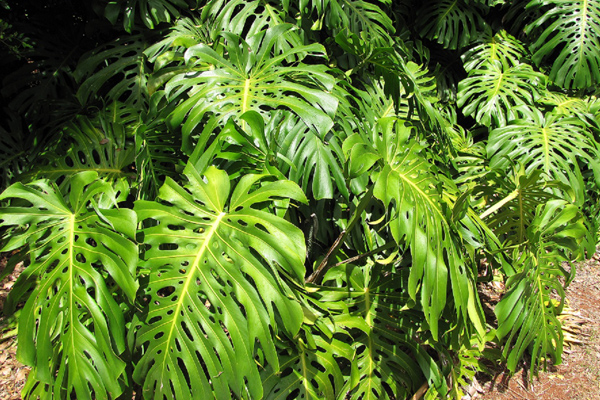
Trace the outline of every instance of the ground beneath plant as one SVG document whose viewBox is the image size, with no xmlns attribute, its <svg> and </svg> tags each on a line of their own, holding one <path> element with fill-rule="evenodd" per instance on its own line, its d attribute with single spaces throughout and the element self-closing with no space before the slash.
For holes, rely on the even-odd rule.
<svg viewBox="0 0 600 400">
<path fill-rule="evenodd" d="M 477 384 L 473 385 L 466 399 L 471 400 L 600 400 L 600 252 L 590 260 L 577 264 L 577 274 L 567 291 L 567 312 L 563 317 L 568 330 L 562 364 L 540 373 L 539 377 L 532 380 L 528 378 L 528 364 L 524 362 L 521 368 L 515 375 L 511 376 L 501 366 L 490 366 L 491 375 L 477 374 Z M 16 360 L 16 343 L 15 332 L 5 320 L 0 319 L 0 400 L 15 400 L 19 398 L 29 370 Z M 7 295 L 23 268 L 18 265 L 13 272 L 0 282 L 0 316 L 3 309 Z M 491 311 L 502 291 L 502 287 L 482 287 L 482 298 Z M 6 266 L 6 257 L 0 254 L 0 275 Z"/>
<path fill-rule="evenodd" d="M 490 367 L 492 376 L 481 374 L 477 376 L 480 388 L 475 385 L 476 390 L 471 390 L 472 396 L 467 396 L 474 400 L 535 400 L 539 399 L 558 400 L 600 400 L 600 252 L 591 259 L 577 264 L 575 278 L 566 291 L 567 295 L 566 312 L 562 315 L 565 332 L 565 348 L 562 364 L 548 368 L 547 372 L 540 372 L 539 377 L 530 380 L 528 376 L 529 369 L 527 362 L 523 362 L 519 371 L 512 377 L 501 367 Z M 488 288 L 481 298 L 488 297 L 490 307 L 498 300 L 493 297 L 502 291 Z"/>
</svg>

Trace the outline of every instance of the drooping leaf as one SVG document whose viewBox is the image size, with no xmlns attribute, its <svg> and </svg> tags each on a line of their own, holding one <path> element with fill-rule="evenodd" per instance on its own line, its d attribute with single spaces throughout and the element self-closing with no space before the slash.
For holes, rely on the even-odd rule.
<svg viewBox="0 0 600 400">
<path fill-rule="evenodd" d="M 411 137 L 412 129 L 404 125 L 404 121 L 391 118 L 383 118 L 379 122 L 370 139 L 358 139 L 351 136 L 347 141 L 352 141 L 351 146 L 344 144 L 350 151 L 350 169 L 368 170 L 369 166 L 352 168 L 353 164 L 360 164 L 369 159 L 370 166 L 379 163 L 370 176 L 374 184 L 374 196 L 382 201 L 386 207 L 390 207 L 389 227 L 394 240 L 403 248 L 410 249 L 413 262 L 408 283 L 408 293 L 415 301 L 419 293 L 422 307 L 434 338 L 438 336 L 438 321 L 445 307 L 449 275 L 451 279 L 456 307 L 460 314 L 474 322 L 479 331 L 483 331 L 480 313 L 468 304 L 474 290 L 462 261 L 456 252 L 456 245 L 453 240 L 454 233 L 448 223 L 444 212 L 445 204 L 436 176 L 436 169 L 421 154 L 423 147 Z M 372 158 L 364 157 L 370 142 Z M 353 156 L 352 152 L 358 145 L 360 150 Z"/>
<path fill-rule="evenodd" d="M 380 45 L 390 41 L 390 37 L 395 31 L 393 23 L 386 11 L 385 6 L 389 6 L 390 2 L 386 0 L 380 0 L 377 2 L 369 2 L 361 0 L 329 0 L 324 3 L 329 7 L 324 13 L 324 20 L 326 25 L 335 32 L 342 29 L 346 28 L 357 35 L 364 31 L 372 40 Z"/>
<path fill-rule="evenodd" d="M 185 166 L 186 158 L 181 151 L 181 136 L 169 130 L 164 121 L 165 116 L 171 111 L 174 105 L 167 102 L 163 91 L 158 91 L 150 98 L 149 109 L 142 119 L 144 121 L 137 126 L 134 135 L 136 149 L 135 154 L 135 165 L 137 177 L 137 199 L 146 200 L 154 200 L 167 176 L 177 180 L 178 174 Z"/>
<path fill-rule="evenodd" d="M 128 195 L 129 184 L 128 179 L 134 174 L 126 169 L 134 161 L 134 147 L 126 141 L 128 124 L 124 122 L 128 119 L 136 117 L 135 112 L 114 102 L 111 106 L 99 113 L 94 117 L 79 116 L 64 127 L 55 141 L 41 152 L 29 172 L 23 175 L 22 179 L 29 181 L 39 178 L 45 178 L 53 180 L 63 189 L 68 188 L 72 177 L 79 172 L 94 171 L 103 178 L 119 187 L 121 200 Z"/>
<path fill-rule="evenodd" d="M 476 39 L 473 47 L 469 48 L 461 57 L 463 61 L 464 67 L 467 72 L 474 70 L 480 69 L 486 64 L 493 64 L 498 60 L 501 64 L 503 69 L 507 69 L 518 65 L 525 56 L 526 52 L 523 44 L 507 32 L 502 30 L 492 36 L 492 30 L 486 30 L 481 36 Z"/>
<path fill-rule="evenodd" d="M 332 198 L 336 190 L 347 197 L 348 193 L 342 167 L 344 158 L 339 143 L 338 135 L 329 134 L 323 140 L 292 113 L 282 110 L 275 112 L 266 125 L 262 115 L 252 110 L 240 116 L 244 128 L 236 124 L 231 120 L 219 132 L 210 143 L 198 143 L 190 159 L 201 170 L 215 161 L 218 167 L 229 170 L 232 177 L 245 173 L 274 173 L 298 183 L 306 193 L 310 193 L 315 199 Z"/>
<path fill-rule="evenodd" d="M 407 274 L 391 273 L 371 263 L 366 267 L 344 265 L 329 271 L 323 281 L 340 280 L 345 281 L 345 287 L 338 288 L 322 287 L 317 292 L 324 307 L 332 311 L 332 318 L 338 331 L 350 335 L 349 340 L 354 351 L 350 374 L 352 378 L 347 380 L 340 393 L 345 393 L 351 399 L 384 399 L 403 397 L 415 392 L 427 380 L 443 394 L 447 389 L 446 384 L 440 371 L 433 361 L 413 338 L 418 335 L 420 311 L 410 309 L 411 299 L 406 289 Z"/>
<path fill-rule="evenodd" d="M 27 298 L 19 323 L 19 344 L 17 356 L 24 363 L 33 367 L 28 386 L 35 393 L 38 387 L 45 387 L 61 399 L 75 396 L 79 399 L 116 398 L 123 391 L 122 382 L 126 364 L 119 356 L 125 351 L 125 323 L 123 312 L 112 293 L 114 284 L 130 301 L 134 298 L 138 285 L 133 276 L 137 262 L 137 248 L 133 241 L 136 224 L 135 213 L 126 209 L 107 209 L 117 200 L 112 185 L 99 179 L 96 172 L 86 171 L 72 177 L 68 196 L 61 193 L 46 181 L 38 181 L 25 185 L 18 183 L 11 186 L 0 195 L 0 200 L 9 199 L 15 203 L 0 209 L 0 225 L 4 227 L 13 225 L 24 226 L 22 231 L 14 231 L 2 251 L 8 251 L 27 245 L 31 263 L 20 277 L 11 295 L 13 304 L 23 298 Z"/>
<path fill-rule="evenodd" d="M 207 24 L 211 24 L 211 38 L 216 41 L 221 32 L 226 31 L 240 36 L 244 34 L 249 38 L 259 32 L 278 25 L 297 22 L 292 16 L 288 16 L 281 3 L 277 1 L 255 0 L 236 0 L 232 1 L 212 0 L 205 5 L 202 10 L 202 20 Z M 300 30 L 289 30 L 276 38 L 276 42 L 273 48 L 276 55 L 286 52 L 296 47 L 301 47 L 305 44 Z M 293 61 L 295 57 L 290 54 L 288 61 Z"/>
<path fill-rule="evenodd" d="M 298 337 L 296 347 L 292 349 L 286 349 L 280 352 L 281 363 L 279 371 L 275 371 L 269 366 L 261 375 L 265 389 L 265 400 L 282 400 L 290 398 L 298 398 L 319 400 L 324 399 L 337 399 L 342 390 L 345 380 L 339 365 L 337 358 L 351 359 L 353 352 L 349 344 L 343 341 L 318 335 L 318 331 L 306 327 L 303 331 L 309 338 L 310 342 L 306 344 L 306 338 Z"/>
<path fill-rule="evenodd" d="M 184 171 L 188 180 L 184 189 L 168 177 L 159 194 L 159 202 L 137 201 L 135 207 L 140 221 L 155 220 L 143 230 L 144 266 L 151 272 L 146 290 L 148 309 L 137 337 L 137 344 L 145 349 L 133 377 L 143 386 L 145 398 L 161 399 L 165 396 L 181 398 L 212 397 L 223 399 L 247 394 L 253 398 L 262 398 L 263 390 L 255 357 L 259 347 L 274 370 L 280 369 L 274 341 L 279 331 L 285 332 L 293 337 L 301 327 L 302 312 L 282 275 L 298 282 L 303 281 L 305 249 L 301 231 L 285 220 L 263 210 L 261 205 L 279 199 L 307 200 L 298 186 L 288 181 L 265 182 L 259 186 L 262 175 L 245 175 L 230 194 L 230 180 L 226 173 L 210 166 L 202 176 L 190 164 Z"/>
<path fill-rule="evenodd" d="M 527 173 L 522 166 L 511 173 L 493 171 L 484 178 L 491 184 L 475 187 L 473 195 L 483 197 L 485 204 L 485 211 L 481 214 L 481 218 L 486 220 L 486 224 L 502 242 L 506 246 L 519 246 L 525 242 L 527 230 L 534 219 L 537 207 L 551 200 L 556 199 L 556 195 L 551 192 L 552 188 L 562 189 L 558 183 L 540 179 L 541 171 L 537 169 Z"/>
</svg>

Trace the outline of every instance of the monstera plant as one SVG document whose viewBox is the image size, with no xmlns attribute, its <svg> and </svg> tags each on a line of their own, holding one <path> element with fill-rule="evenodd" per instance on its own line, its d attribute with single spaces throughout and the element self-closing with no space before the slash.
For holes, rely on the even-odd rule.
<svg viewBox="0 0 600 400">
<path fill-rule="evenodd" d="M 440 0 L 421 2 L 410 0 L 248 0 L 97 0 L 78 5 L 58 0 L 41 9 L 24 1 L 0 2 L 12 12 L 2 24 L 9 38 L 23 38 L 25 48 L 3 41 L 3 117 L 0 123 L 0 249 L 10 258 L 2 278 L 19 262 L 26 264 L 4 307 L 5 320 L 18 326 L 18 358 L 32 368 L 22 395 L 27 399 L 357 399 L 460 398 L 488 357 L 514 371 L 525 356 L 535 372 L 561 360 L 563 337 L 559 316 L 564 303 L 565 288 L 577 272 L 572 262 L 593 254 L 599 231 L 600 135 L 600 2 L 596 0 Z M 505 290 L 492 316 L 485 314 L 477 290 L 491 279 L 503 281 Z M 50 11 L 69 28 L 57 32 Z"/>
</svg>

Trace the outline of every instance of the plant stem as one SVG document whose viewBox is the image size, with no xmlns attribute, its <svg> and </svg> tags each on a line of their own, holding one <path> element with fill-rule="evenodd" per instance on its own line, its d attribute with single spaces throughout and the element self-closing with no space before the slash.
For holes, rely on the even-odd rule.
<svg viewBox="0 0 600 400">
<path fill-rule="evenodd" d="M 363 212 L 366 208 L 372 197 L 373 197 L 374 185 L 372 185 L 359 203 L 346 228 L 342 231 L 329 250 L 326 255 L 317 268 L 305 281 L 307 283 L 318 283 L 322 276 L 328 270 L 328 261 L 331 256 L 334 255 L 339 247 L 344 241 L 348 233 L 353 229 L 355 224 L 361 217 Z"/>
<path fill-rule="evenodd" d="M 480 219 L 482 220 L 489 216 L 490 215 L 495 212 L 509 202 L 519 196 L 520 191 L 517 189 L 512 192 L 505 198 L 495 204 L 480 215 Z"/>
<path fill-rule="evenodd" d="M 340 265 L 345 264 L 356 261 L 362 258 L 367 257 L 387 249 L 397 246 L 396 242 L 395 241 L 391 241 L 375 249 L 370 251 L 347 259 L 339 262 L 334 265 L 336 267 Z"/>
</svg>

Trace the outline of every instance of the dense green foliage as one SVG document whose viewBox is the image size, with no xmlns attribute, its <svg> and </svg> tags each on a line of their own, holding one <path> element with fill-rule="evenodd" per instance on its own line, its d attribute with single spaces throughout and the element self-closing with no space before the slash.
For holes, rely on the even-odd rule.
<svg viewBox="0 0 600 400">
<path fill-rule="evenodd" d="M 22 259 L 27 263 L 5 306 L 7 316 L 19 309 L 18 358 L 32 369 L 22 396 L 28 399 L 131 399 L 133 391 L 143 399 L 405 399 L 426 388 L 425 398 L 460 398 L 484 359 L 503 362 L 514 372 L 520 360 L 529 356 L 534 371 L 561 360 L 563 335 L 559 318 L 566 288 L 576 272 L 571 262 L 593 254 L 599 226 L 600 145 L 600 0 L 370 0 L 98 0 L 86 2 L 55 0 L 40 5 L 30 1 L 0 2 L 8 14 L 0 20 L 4 103 L 0 125 L 0 226 L 3 236 L 2 251 L 14 253 L 8 269 Z M 477 286 L 493 280 L 504 282 L 506 290 L 492 317 L 484 313 Z"/>
</svg>

